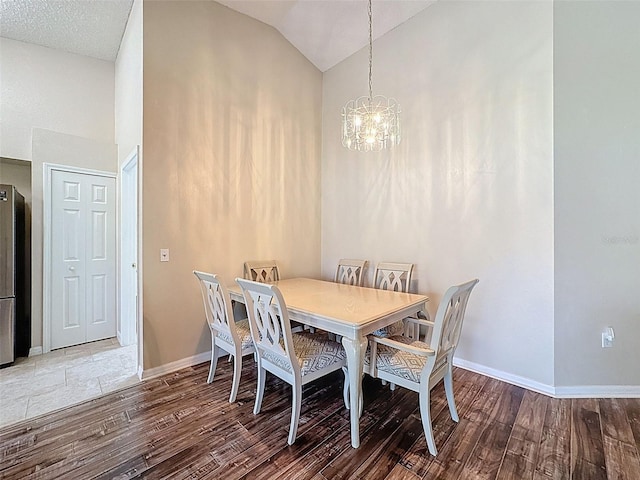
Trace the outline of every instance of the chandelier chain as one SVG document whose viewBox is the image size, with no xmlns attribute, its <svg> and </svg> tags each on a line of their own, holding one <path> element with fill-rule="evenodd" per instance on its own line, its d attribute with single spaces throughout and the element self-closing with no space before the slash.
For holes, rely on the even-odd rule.
<svg viewBox="0 0 640 480">
<path fill-rule="evenodd" d="M 368 77 L 369 97 L 369 103 L 372 99 L 372 0 L 368 0 L 368 5 L 369 30 L 369 73 Z"/>
</svg>

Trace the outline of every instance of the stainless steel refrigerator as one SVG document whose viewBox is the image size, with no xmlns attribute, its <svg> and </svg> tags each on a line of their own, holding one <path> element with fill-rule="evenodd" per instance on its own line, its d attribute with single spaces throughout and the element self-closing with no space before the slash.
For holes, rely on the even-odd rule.
<svg viewBox="0 0 640 480">
<path fill-rule="evenodd" d="M 28 293 L 26 287 L 28 275 L 27 271 L 25 229 L 25 201 L 23 196 L 17 192 L 14 186 L 1 184 L 0 189 L 0 367 L 9 365 L 14 362 L 16 356 L 28 356 L 28 345 L 25 353 L 25 341 L 30 342 L 27 338 L 27 329 L 30 337 L 30 319 L 28 313 L 29 308 L 27 304 Z"/>
</svg>

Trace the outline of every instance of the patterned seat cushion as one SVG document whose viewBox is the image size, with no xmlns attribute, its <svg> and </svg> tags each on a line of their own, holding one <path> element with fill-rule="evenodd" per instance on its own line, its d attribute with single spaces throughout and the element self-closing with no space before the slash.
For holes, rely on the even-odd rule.
<svg viewBox="0 0 640 480">
<path fill-rule="evenodd" d="M 243 350 L 252 346 L 253 344 L 251 337 L 250 328 L 248 319 L 244 319 L 239 321 L 235 322 L 235 327 L 241 342 L 241 349 Z M 233 344 L 233 340 L 231 336 L 228 332 L 222 331 L 218 331 L 217 336 L 228 343 Z"/>
<path fill-rule="evenodd" d="M 346 354 L 343 346 L 339 343 L 328 339 L 326 333 L 322 334 L 306 332 L 292 334 L 293 343 L 295 354 L 299 362 L 302 377 L 339 362 L 344 362 L 346 358 Z M 264 355 L 265 359 L 291 373 L 291 371 L 288 361 L 282 357 L 271 352 L 267 351 Z M 281 338 L 280 344 L 284 350 L 284 342 Z"/>
<path fill-rule="evenodd" d="M 389 337 L 402 335 L 404 331 L 404 323 L 402 320 L 395 323 L 377 330 L 373 332 L 373 335 L 381 337 Z"/>
<path fill-rule="evenodd" d="M 377 344 L 377 369 L 408 380 L 418 383 L 420 382 L 420 375 L 426 363 L 426 358 L 421 356 L 410 353 L 380 344 Z M 391 339 L 406 344 L 425 349 L 430 348 L 428 344 L 402 336 L 394 336 L 389 338 Z M 368 348 L 365 358 L 365 364 L 368 368 L 370 364 L 370 351 Z"/>
</svg>

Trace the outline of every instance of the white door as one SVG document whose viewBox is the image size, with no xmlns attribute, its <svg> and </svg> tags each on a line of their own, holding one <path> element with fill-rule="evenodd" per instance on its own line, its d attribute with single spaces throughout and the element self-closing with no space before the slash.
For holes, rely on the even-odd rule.
<svg viewBox="0 0 640 480">
<path fill-rule="evenodd" d="M 115 219 L 116 191 L 114 178 L 54 170 L 51 176 L 51 347 L 53 349 L 116 336 L 115 295 L 116 280 L 115 275 L 116 258 L 115 253 Z"/>
<path fill-rule="evenodd" d="M 122 346 L 137 343 L 138 291 L 138 274 L 137 269 L 138 259 L 138 154 L 137 148 L 123 166 L 121 174 L 122 191 L 121 196 L 121 227 L 120 231 L 121 251 L 120 318 L 120 330 L 119 339 Z"/>
</svg>

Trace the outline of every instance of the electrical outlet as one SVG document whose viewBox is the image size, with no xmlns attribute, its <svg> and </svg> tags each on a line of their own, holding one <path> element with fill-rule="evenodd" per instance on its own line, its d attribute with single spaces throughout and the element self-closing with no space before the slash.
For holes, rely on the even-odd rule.
<svg viewBox="0 0 640 480">
<path fill-rule="evenodd" d="M 615 336 L 614 332 L 613 327 L 606 327 L 602 332 L 602 348 L 609 348 L 613 347 L 613 344 Z"/>
<path fill-rule="evenodd" d="M 168 262 L 169 260 L 169 249 L 160 249 L 160 261 L 163 262 Z"/>
</svg>

